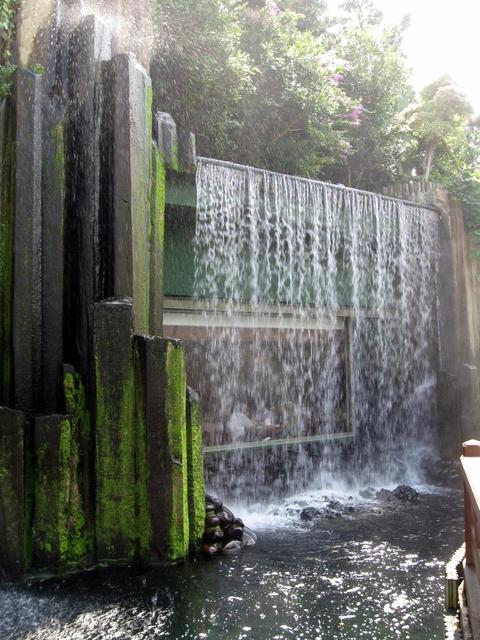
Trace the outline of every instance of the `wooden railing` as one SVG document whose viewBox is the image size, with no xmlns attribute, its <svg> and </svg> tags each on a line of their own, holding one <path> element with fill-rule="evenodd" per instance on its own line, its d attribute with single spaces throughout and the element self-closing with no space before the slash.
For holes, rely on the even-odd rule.
<svg viewBox="0 0 480 640">
<path fill-rule="evenodd" d="M 480 640 L 480 441 L 472 440 L 463 443 L 463 454 L 461 458 L 461 464 L 464 483 L 465 544 L 464 583 L 468 607 L 469 619 L 473 640 Z"/>
</svg>

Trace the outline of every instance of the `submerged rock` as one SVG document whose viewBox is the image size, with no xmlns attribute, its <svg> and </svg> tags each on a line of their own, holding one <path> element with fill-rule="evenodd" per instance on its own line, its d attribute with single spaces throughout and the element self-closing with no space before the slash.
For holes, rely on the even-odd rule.
<svg viewBox="0 0 480 640">
<path fill-rule="evenodd" d="M 419 495 L 417 491 L 411 487 L 407 485 L 399 485 L 393 492 L 396 498 L 400 500 L 406 502 L 415 503 L 419 500 Z"/>
<path fill-rule="evenodd" d="M 322 511 L 314 507 L 305 507 L 300 513 L 300 519 L 303 521 L 311 521 L 315 519 L 320 518 L 322 515 Z"/>
<path fill-rule="evenodd" d="M 419 495 L 417 491 L 411 487 L 407 485 L 400 485 L 392 491 L 386 489 L 382 489 L 376 493 L 376 497 L 381 500 L 385 502 L 394 502 L 398 500 L 404 502 L 415 503 L 419 500 Z"/>
<path fill-rule="evenodd" d="M 228 554 L 235 554 L 240 552 L 242 547 L 242 543 L 238 540 L 232 540 L 223 546 L 222 551 L 223 553 Z"/>
</svg>

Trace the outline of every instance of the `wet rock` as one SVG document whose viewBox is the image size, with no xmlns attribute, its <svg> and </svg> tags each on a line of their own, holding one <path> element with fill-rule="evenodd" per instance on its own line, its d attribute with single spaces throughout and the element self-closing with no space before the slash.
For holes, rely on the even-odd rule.
<svg viewBox="0 0 480 640">
<path fill-rule="evenodd" d="M 205 524 L 207 528 L 209 528 L 217 526 L 221 524 L 221 521 L 219 517 L 212 512 L 208 514 L 205 520 Z"/>
<path fill-rule="evenodd" d="M 224 509 L 217 514 L 220 526 L 224 527 L 229 524 L 233 522 L 234 519 L 233 514 L 224 508 Z"/>
<path fill-rule="evenodd" d="M 253 531 L 246 528 L 243 522 L 240 518 L 236 518 L 228 508 L 224 506 L 222 501 L 210 495 L 206 495 L 206 514 L 205 523 L 206 527 L 203 539 L 202 551 L 207 555 L 213 555 L 221 552 L 227 554 L 234 554 L 239 552 L 241 548 L 254 545 L 257 539 Z"/>
<path fill-rule="evenodd" d="M 253 532 L 244 530 L 242 535 L 241 544 L 244 546 L 254 546 L 256 543 L 256 537 L 257 536 L 253 537 Z"/>
<path fill-rule="evenodd" d="M 222 552 L 226 554 L 236 554 L 240 552 L 242 547 L 242 543 L 238 540 L 232 540 L 226 544 L 225 545 L 222 549 Z"/>
<path fill-rule="evenodd" d="M 243 527 L 238 525 L 232 524 L 231 525 L 227 525 L 224 530 L 226 538 L 230 540 L 241 540 L 243 535 Z"/>
<path fill-rule="evenodd" d="M 215 555 L 218 551 L 217 545 L 213 545 L 208 543 L 204 543 L 202 546 L 202 551 L 207 555 Z"/>
<path fill-rule="evenodd" d="M 365 489 L 364 489 L 359 492 L 360 497 L 364 498 L 365 499 L 371 499 L 377 496 L 374 488 L 370 487 L 369 487 Z"/>
<path fill-rule="evenodd" d="M 223 502 L 221 500 L 207 494 L 206 497 L 206 502 L 207 506 L 211 506 L 211 508 L 217 512 L 222 510 L 223 506 Z"/>
<path fill-rule="evenodd" d="M 411 487 L 407 485 L 400 485 L 393 491 L 393 495 L 398 499 L 404 502 L 416 503 L 419 499 L 419 495 L 417 491 Z"/>
<path fill-rule="evenodd" d="M 303 521 L 311 521 L 315 519 L 320 518 L 322 515 L 322 511 L 314 507 L 305 507 L 300 513 L 300 519 Z"/>
<path fill-rule="evenodd" d="M 419 495 L 417 491 L 411 487 L 407 485 L 399 485 L 395 490 L 391 491 L 384 489 L 382 489 L 376 493 L 376 498 L 385 502 L 394 502 L 398 500 L 404 502 L 412 503 L 416 503 L 419 499 Z"/>
<path fill-rule="evenodd" d="M 204 537 L 207 542 L 216 542 L 222 540 L 225 536 L 224 531 L 218 526 L 216 527 L 206 529 Z"/>
</svg>

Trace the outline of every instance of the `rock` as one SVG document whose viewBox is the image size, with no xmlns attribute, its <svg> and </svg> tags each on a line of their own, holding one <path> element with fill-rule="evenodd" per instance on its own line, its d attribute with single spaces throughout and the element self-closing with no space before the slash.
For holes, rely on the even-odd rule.
<svg viewBox="0 0 480 640">
<path fill-rule="evenodd" d="M 393 491 L 393 495 L 398 499 L 404 502 L 416 503 L 419 499 L 419 495 L 417 491 L 411 487 L 407 485 L 400 485 Z"/>
<path fill-rule="evenodd" d="M 376 498 L 385 502 L 391 502 L 396 499 L 393 493 L 393 492 L 382 488 L 382 489 L 376 492 L 375 496 Z"/>
<path fill-rule="evenodd" d="M 243 521 L 239 518 L 234 518 L 233 521 L 233 523 L 239 526 L 244 527 L 244 525 Z"/>
<path fill-rule="evenodd" d="M 226 554 L 236 554 L 240 552 L 242 547 L 242 543 L 238 540 L 232 540 L 226 544 L 222 549 L 222 552 Z"/>
<path fill-rule="evenodd" d="M 311 521 L 315 519 L 319 518 L 322 516 L 322 512 L 318 509 L 314 507 L 305 507 L 300 513 L 300 519 L 303 521 Z"/>
<path fill-rule="evenodd" d="M 243 533 L 246 534 L 251 537 L 256 544 L 257 541 L 257 536 L 250 528 L 246 527 L 244 527 Z"/>
<path fill-rule="evenodd" d="M 225 506 L 222 511 L 218 512 L 217 517 L 218 515 L 219 524 L 223 527 L 233 522 L 234 518 L 232 513 L 227 510 L 226 511 Z"/>
<path fill-rule="evenodd" d="M 359 492 L 360 497 L 364 498 L 365 499 L 370 499 L 375 497 L 376 496 L 376 492 L 375 491 L 372 487 L 369 487 Z"/>
<path fill-rule="evenodd" d="M 381 500 L 385 502 L 392 502 L 398 500 L 403 502 L 416 503 L 419 498 L 418 492 L 411 487 L 407 485 L 399 485 L 394 491 L 390 491 L 385 489 L 382 489 L 376 493 L 376 497 Z"/>
<path fill-rule="evenodd" d="M 209 528 L 217 526 L 222 524 L 220 518 L 215 515 L 213 515 L 215 514 L 211 512 L 206 516 L 205 523 L 206 527 Z"/>
<path fill-rule="evenodd" d="M 207 510 L 209 510 L 208 507 L 210 507 L 216 512 L 217 512 L 221 511 L 223 507 L 223 503 L 221 500 L 209 495 L 206 495 L 206 498 Z"/>
<path fill-rule="evenodd" d="M 208 543 L 204 543 L 202 546 L 202 551 L 207 555 L 215 555 L 218 551 L 217 547 L 214 545 Z"/>
<path fill-rule="evenodd" d="M 243 527 L 233 524 L 231 524 L 226 526 L 224 530 L 226 538 L 230 540 L 241 540 L 243 535 Z"/>
<path fill-rule="evenodd" d="M 218 526 L 206 529 L 204 537 L 205 541 L 210 542 L 217 542 L 224 539 L 225 535 L 222 529 Z"/>
<path fill-rule="evenodd" d="M 241 542 L 243 546 L 254 546 L 256 543 L 256 537 L 255 535 L 255 539 L 252 534 L 254 533 L 249 531 L 244 530 L 243 533 L 242 537 Z"/>
</svg>

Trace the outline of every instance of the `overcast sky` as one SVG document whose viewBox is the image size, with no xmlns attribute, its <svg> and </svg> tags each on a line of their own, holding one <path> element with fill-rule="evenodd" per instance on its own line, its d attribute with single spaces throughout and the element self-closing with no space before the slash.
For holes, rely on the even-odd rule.
<svg viewBox="0 0 480 640">
<path fill-rule="evenodd" d="M 406 13 L 411 15 L 411 25 L 405 34 L 404 49 L 413 71 L 413 83 L 417 90 L 447 72 L 469 99 L 476 113 L 480 115 L 480 0 L 374 0 L 374 4 L 383 12 L 387 22 L 398 22 Z M 332 0 L 334 4 L 342 0 Z"/>
</svg>

